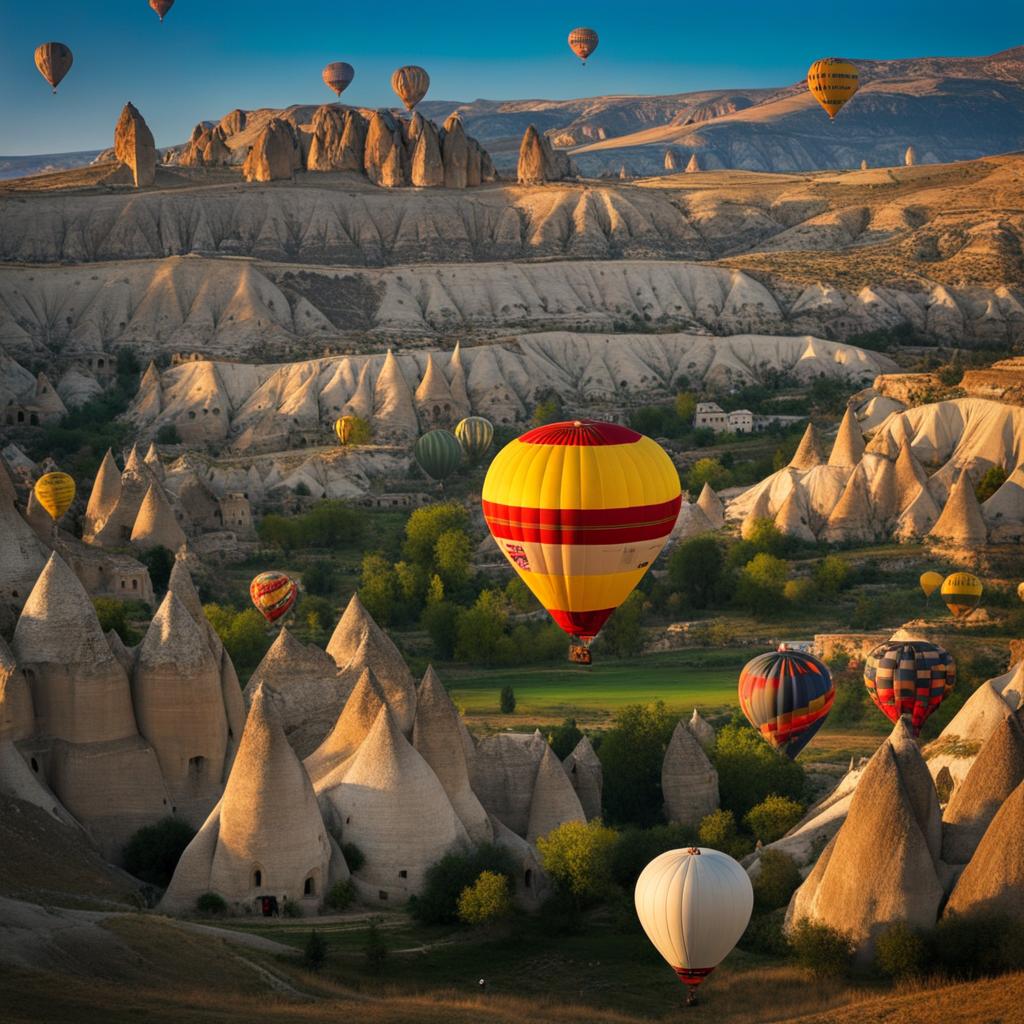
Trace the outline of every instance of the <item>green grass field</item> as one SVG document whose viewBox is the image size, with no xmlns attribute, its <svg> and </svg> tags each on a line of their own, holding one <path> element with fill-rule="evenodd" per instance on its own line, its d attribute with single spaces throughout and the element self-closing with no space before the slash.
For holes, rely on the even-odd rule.
<svg viewBox="0 0 1024 1024">
<path fill-rule="evenodd" d="M 677 651 L 654 654 L 636 660 L 596 659 L 594 665 L 587 667 L 567 663 L 488 670 L 446 670 L 445 677 L 453 697 L 470 720 L 499 716 L 499 693 L 503 686 L 512 685 L 517 701 L 515 717 L 536 721 L 558 720 L 572 716 L 597 725 L 610 718 L 625 705 L 663 701 L 669 709 L 682 715 L 696 707 L 716 714 L 734 705 L 738 673 L 758 649 L 752 648 Z"/>
</svg>

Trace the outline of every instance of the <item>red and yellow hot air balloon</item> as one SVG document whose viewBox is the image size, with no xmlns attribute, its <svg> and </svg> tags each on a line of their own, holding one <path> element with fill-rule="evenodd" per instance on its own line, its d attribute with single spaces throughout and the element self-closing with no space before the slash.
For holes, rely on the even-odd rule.
<svg viewBox="0 0 1024 1024">
<path fill-rule="evenodd" d="M 586 648 L 615 609 L 628 597 L 658 556 L 676 522 L 681 503 L 680 480 L 674 464 L 662 448 L 651 439 L 619 424 L 579 419 L 535 428 L 503 448 L 491 463 L 483 486 L 482 503 L 485 520 L 501 552 L 558 625 Z"/>
<path fill-rule="evenodd" d="M 830 57 L 815 61 L 810 67 L 807 74 L 807 83 L 809 91 L 829 115 L 830 120 L 834 120 L 838 112 L 853 96 L 859 88 L 859 72 L 855 65 L 844 59 Z"/>
<path fill-rule="evenodd" d="M 269 571 L 260 574 L 252 580 L 250 587 L 251 602 L 270 624 L 275 623 L 291 610 L 298 598 L 298 585 L 286 574 L 276 571 Z"/>
<path fill-rule="evenodd" d="M 597 49 L 599 38 L 596 31 L 587 27 L 577 27 L 570 32 L 568 38 L 568 45 L 585 66 L 587 58 Z"/>
</svg>

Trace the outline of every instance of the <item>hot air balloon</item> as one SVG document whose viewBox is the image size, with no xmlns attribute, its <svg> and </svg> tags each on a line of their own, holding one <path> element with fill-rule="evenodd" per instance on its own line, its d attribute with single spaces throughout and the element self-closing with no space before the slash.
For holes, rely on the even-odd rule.
<svg viewBox="0 0 1024 1024">
<path fill-rule="evenodd" d="M 407 110 L 411 112 L 427 93 L 430 83 L 429 75 L 423 68 L 411 65 L 399 68 L 392 74 L 391 85 L 393 90 L 402 101 Z"/>
<path fill-rule="evenodd" d="M 1024 603 L 1024 581 L 1018 585 L 1017 590 L 1017 595 L 1020 600 Z"/>
<path fill-rule="evenodd" d="M 62 43 L 56 42 L 49 42 L 41 45 L 35 50 L 35 64 L 40 73 L 50 84 L 55 95 L 58 86 L 70 70 L 73 63 L 73 54 L 69 47 Z"/>
<path fill-rule="evenodd" d="M 613 611 L 627 598 L 658 556 L 677 519 L 681 503 L 679 476 L 670 458 L 656 442 L 622 425 L 590 420 L 550 424 L 529 431 L 502 449 L 489 466 L 482 492 L 483 514 L 494 540 L 511 565 L 564 632 L 588 646 Z"/>
<path fill-rule="evenodd" d="M 596 50 L 599 40 L 597 32 L 590 28 L 584 27 L 577 27 L 570 32 L 568 38 L 568 45 L 585 67 L 587 58 Z"/>
<path fill-rule="evenodd" d="M 751 724 L 773 748 L 793 760 L 819 729 L 830 711 L 835 695 L 835 689 L 829 669 L 817 658 L 802 652 L 787 650 L 771 652 L 754 657 L 741 671 L 738 690 L 741 709 Z"/>
<path fill-rule="evenodd" d="M 363 441 L 369 432 L 365 429 L 360 430 L 361 427 L 365 428 L 366 424 L 361 418 L 351 415 L 347 415 L 339 418 L 335 423 L 334 430 L 341 444 L 346 445 L 360 443 L 359 434 L 363 434 Z"/>
<path fill-rule="evenodd" d="M 414 445 L 413 454 L 417 463 L 426 474 L 437 481 L 442 481 L 452 474 L 461 464 L 463 453 L 462 446 L 450 431 L 443 429 L 435 429 L 421 436 Z"/>
<path fill-rule="evenodd" d="M 919 584 L 927 599 L 941 586 L 944 578 L 940 573 L 933 571 L 929 571 L 922 574 L 919 579 Z"/>
<path fill-rule="evenodd" d="M 958 572 L 950 575 L 942 583 L 940 593 L 945 604 L 955 619 L 959 620 L 967 617 L 978 607 L 984 587 L 978 577 L 970 573 Z"/>
<path fill-rule="evenodd" d="M 250 594 L 252 602 L 268 623 L 274 623 L 288 613 L 294 605 L 298 596 L 298 585 L 286 574 L 276 571 L 269 571 L 260 574 L 253 579 L 250 586 Z"/>
<path fill-rule="evenodd" d="M 925 721 L 953 689 L 956 678 L 956 667 L 954 659 L 944 648 L 930 642 L 916 641 L 889 641 L 873 649 L 865 661 L 864 681 L 872 700 L 887 718 L 896 723 L 904 713 L 909 715 L 916 735 Z"/>
<path fill-rule="evenodd" d="M 322 74 L 325 84 L 339 97 L 344 90 L 350 85 L 355 75 L 354 67 L 346 62 L 332 62 L 325 67 Z"/>
<path fill-rule="evenodd" d="M 39 478 L 34 487 L 34 493 L 37 500 L 48 513 L 54 521 L 60 519 L 67 511 L 74 499 L 76 491 L 76 486 L 72 477 L 62 472 L 50 472 Z"/>
<path fill-rule="evenodd" d="M 149 0 L 149 5 L 159 16 L 161 23 L 169 10 L 173 7 L 175 0 Z"/>
<path fill-rule="evenodd" d="M 494 431 L 493 425 L 487 419 L 477 416 L 470 416 L 462 420 L 456 425 L 454 433 L 470 460 L 475 463 L 484 455 L 492 443 Z"/>
<path fill-rule="evenodd" d="M 672 849 L 651 861 L 640 874 L 635 890 L 635 906 L 640 921 L 649 939 L 687 988 L 687 1004 L 696 1003 L 696 988 L 732 950 L 743 934 L 749 922 L 753 906 L 753 889 L 747 873 L 734 859 L 718 851 L 705 848 Z"/>
<path fill-rule="evenodd" d="M 809 69 L 807 76 L 808 89 L 833 121 L 838 112 L 853 96 L 859 88 L 859 72 L 854 64 L 839 58 L 824 58 L 814 62 Z"/>
</svg>

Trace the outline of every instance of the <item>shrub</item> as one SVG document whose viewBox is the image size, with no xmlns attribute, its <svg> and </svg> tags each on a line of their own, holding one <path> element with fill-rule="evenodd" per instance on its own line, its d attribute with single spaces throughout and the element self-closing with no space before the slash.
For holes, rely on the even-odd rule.
<svg viewBox="0 0 1024 1024">
<path fill-rule="evenodd" d="M 380 932 L 380 918 L 373 918 L 370 923 L 363 949 L 363 953 L 367 972 L 371 974 L 378 974 L 382 972 L 389 952 L 388 946 Z"/>
<path fill-rule="evenodd" d="M 703 819 L 698 829 L 698 837 L 700 845 L 720 851 L 738 859 L 751 852 L 752 843 L 738 834 L 735 818 L 732 812 L 727 810 L 717 810 Z"/>
<path fill-rule="evenodd" d="M 849 971 L 855 948 L 851 935 L 825 925 L 804 919 L 797 923 L 789 937 L 797 962 L 819 979 L 842 977 Z"/>
<path fill-rule="evenodd" d="M 314 928 L 308 938 L 305 945 L 302 958 L 303 966 L 312 971 L 317 972 L 321 969 L 326 959 L 328 948 L 326 939 Z"/>
<path fill-rule="evenodd" d="M 182 440 L 176 425 L 173 423 L 166 423 L 159 428 L 155 436 L 156 443 L 160 445 L 175 445 L 180 444 Z"/>
<path fill-rule="evenodd" d="M 696 830 L 679 825 L 661 825 L 645 829 L 629 828 L 620 833 L 611 856 L 610 869 L 612 880 L 618 885 L 631 891 L 644 867 L 657 856 L 669 850 L 692 846 L 696 840 Z"/>
<path fill-rule="evenodd" d="M 196 901 L 196 908 L 199 913 L 205 915 L 225 915 L 228 909 L 226 901 L 218 894 L 213 892 L 207 892 L 200 895 Z"/>
<path fill-rule="evenodd" d="M 732 485 L 732 473 L 718 459 L 706 457 L 697 461 L 685 476 L 685 485 L 692 495 L 698 495 L 706 482 L 715 492 Z"/>
<path fill-rule="evenodd" d="M 803 805 L 787 797 L 771 794 L 747 813 L 744 817 L 744 823 L 754 836 L 764 844 L 772 843 L 783 836 L 800 820 L 804 813 Z"/>
<path fill-rule="evenodd" d="M 895 979 L 905 979 L 918 977 L 923 971 L 927 962 L 927 945 L 923 936 L 909 927 L 905 922 L 898 922 L 881 933 L 876 939 L 874 955 L 876 965 L 881 972 Z"/>
<path fill-rule="evenodd" d="M 628 705 L 615 716 L 613 728 L 606 733 L 598 752 L 604 775 L 603 802 L 611 824 L 629 824 L 647 828 L 663 821 L 661 782 L 661 771 L 666 748 L 677 719 L 668 712 L 662 702 L 649 705 Z"/>
<path fill-rule="evenodd" d="M 634 657 L 642 652 L 645 636 L 642 622 L 643 616 L 644 596 L 640 591 L 634 591 L 613 613 L 602 630 L 600 638 L 600 649 L 618 658 Z"/>
<path fill-rule="evenodd" d="M 767 913 L 756 913 L 752 916 L 748 926 L 738 944 L 743 950 L 753 953 L 779 957 L 788 956 L 792 951 L 790 944 L 784 933 L 785 908 L 781 908 Z"/>
<path fill-rule="evenodd" d="M 785 907 L 802 880 L 800 870 L 793 858 L 781 851 L 769 849 L 762 852 L 759 861 L 760 869 L 753 883 L 755 907 L 760 912 L 770 911 Z"/>
<path fill-rule="evenodd" d="M 300 904 L 297 900 L 285 900 L 281 907 L 282 916 L 294 919 L 301 918 L 304 916 L 302 908 Z"/>
<path fill-rule="evenodd" d="M 563 760 L 573 751 L 584 735 L 577 725 L 576 718 L 566 718 L 561 725 L 553 729 L 548 735 L 548 741 L 558 759 Z"/>
<path fill-rule="evenodd" d="M 813 575 L 815 582 L 822 592 L 832 594 L 836 593 L 843 589 L 848 583 L 851 571 L 850 563 L 838 555 L 828 555 L 815 566 Z"/>
<path fill-rule="evenodd" d="M 94 598 L 92 602 L 101 628 L 105 633 L 113 629 L 125 644 L 131 646 L 138 642 L 138 638 L 128 622 L 128 608 L 126 604 L 114 598 Z"/>
<path fill-rule="evenodd" d="M 457 627 L 459 607 L 451 602 L 443 600 L 428 603 L 421 616 L 421 626 L 429 635 L 432 643 L 434 656 L 443 660 L 450 660 L 454 654 L 457 637 Z"/>
<path fill-rule="evenodd" d="M 355 888 L 350 880 L 336 882 L 330 889 L 324 899 L 325 905 L 330 909 L 340 912 L 350 908 L 356 897 Z"/>
<path fill-rule="evenodd" d="M 856 630 L 871 630 L 881 626 L 884 616 L 884 610 L 882 604 L 876 599 L 861 595 L 857 600 L 852 614 L 850 618 L 850 625 Z"/>
<path fill-rule="evenodd" d="M 1024 926 L 1010 917 L 998 914 L 977 913 L 966 915 L 945 915 L 928 937 L 928 959 L 937 972 L 958 979 L 971 979 L 1019 969 L 1024 965 Z"/>
<path fill-rule="evenodd" d="M 990 467 L 981 478 L 975 486 L 975 492 L 978 502 L 984 502 L 996 492 L 1007 481 L 1007 472 L 1003 466 L 998 464 Z"/>
<path fill-rule="evenodd" d="M 452 924 L 458 921 L 459 900 L 463 891 L 474 884 L 483 872 L 499 873 L 514 882 L 516 867 L 507 849 L 491 844 L 482 844 L 469 853 L 449 853 L 427 870 L 421 893 L 410 900 L 409 907 L 413 917 L 422 924 Z"/>
<path fill-rule="evenodd" d="M 596 900 L 606 893 L 611 881 L 611 862 L 618 835 L 614 830 L 604 825 L 598 818 L 585 824 L 578 821 L 567 822 L 543 837 L 538 838 L 536 845 L 545 871 L 557 888 L 569 894 L 581 905 Z"/>
<path fill-rule="evenodd" d="M 460 895 L 458 903 L 458 919 L 464 923 L 474 925 L 488 924 L 508 916 L 511 911 L 511 901 L 509 879 L 504 875 L 489 871 L 483 871 L 471 886 L 465 888 Z"/>
<path fill-rule="evenodd" d="M 195 835 L 195 830 L 182 820 L 171 817 L 167 817 L 156 823 L 139 829 L 125 845 L 123 853 L 124 868 L 131 874 L 145 882 L 164 888 L 168 886 L 180 857 Z"/>
<path fill-rule="evenodd" d="M 498 653 L 508 625 L 508 616 L 504 608 L 500 593 L 493 590 L 483 590 L 472 607 L 461 612 L 457 620 L 456 639 L 456 657 L 460 660 L 487 665 L 497 663 L 500 659 Z"/>
<path fill-rule="evenodd" d="M 351 842 L 344 842 L 341 847 L 345 860 L 350 872 L 357 872 L 365 863 L 365 856 L 361 849 L 355 844 Z"/>
<path fill-rule="evenodd" d="M 245 675 L 257 666 L 269 648 L 271 641 L 263 618 L 253 607 L 240 611 L 224 605 L 210 604 L 204 606 L 204 613 L 223 643 L 240 674 Z"/>
<path fill-rule="evenodd" d="M 795 800 L 803 798 L 805 782 L 804 772 L 801 766 L 777 754 L 747 724 L 731 723 L 719 729 L 712 758 L 719 775 L 719 786 L 722 808 L 733 811 L 739 819 L 771 794 L 788 797 Z"/>
<path fill-rule="evenodd" d="M 765 553 L 758 553 L 743 568 L 739 575 L 736 592 L 736 597 L 740 604 L 755 614 L 764 615 L 778 610 L 782 602 L 788 571 L 787 562 L 775 556 Z"/>
<path fill-rule="evenodd" d="M 500 709 L 502 714 L 510 714 L 514 713 L 517 703 L 512 685 L 505 685 L 500 692 Z"/>
<path fill-rule="evenodd" d="M 334 572 L 329 562 L 318 558 L 302 575 L 302 585 L 306 592 L 313 595 L 326 596 L 334 593 L 336 580 Z"/>
<path fill-rule="evenodd" d="M 806 577 L 788 580 L 783 589 L 783 595 L 788 603 L 798 608 L 808 608 L 812 606 L 818 597 L 818 587 L 813 579 Z"/>
<path fill-rule="evenodd" d="M 174 553 L 162 546 L 157 546 L 142 553 L 138 556 L 143 565 L 147 568 L 155 593 L 165 593 L 169 583 L 170 575 L 176 560 Z"/>
<path fill-rule="evenodd" d="M 668 581 L 674 591 L 683 595 L 688 606 L 697 609 L 709 608 L 715 599 L 720 586 L 725 560 L 720 543 L 712 535 L 702 535 L 680 542 L 673 550 L 668 561 Z"/>
</svg>

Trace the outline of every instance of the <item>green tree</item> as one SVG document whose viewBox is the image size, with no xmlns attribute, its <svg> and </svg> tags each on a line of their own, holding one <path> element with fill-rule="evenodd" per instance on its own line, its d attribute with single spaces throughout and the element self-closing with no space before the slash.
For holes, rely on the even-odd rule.
<svg viewBox="0 0 1024 1024">
<path fill-rule="evenodd" d="M 732 484 L 732 473 L 716 458 L 704 457 L 697 461 L 690 469 L 686 476 L 686 486 L 691 494 L 698 494 L 707 482 L 715 491 L 728 487 Z"/>
<path fill-rule="evenodd" d="M 371 920 L 363 948 L 364 959 L 367 972 L 374 975 L 379 974 L 383 971 L 389 952 L 389 948 L 381 933 L 380 925 L 381 919 L 376 917 Z"/>
<path fill-rule="evenodd" d="M 174 423 L 164 423 L 158 430 L 155 436 L 156 443 L 160 445 L 176 445 L 182 443 L 181 437 L 177 427 Z"/>
<path fill-rule="evenodd" d="M 828 555 L 815 565 L 813 576 L 815 582 L 820 590 L 826 594 L 834 594 L 844 589 L 848 584 L 851 572 L 851 566 L 847 560 L 837 555 Z"/>
<path fill-rule="evenodd" d="M 736 593 L 737 600 L 754 614 L 763 615 L 778 609 L 782 603 L 789 568 L 785 561 L 769 554 L 762 553 L 756 555 L 743 568 L 739 576 Z"/>
<path fill-rule="evenodd" d="M 469 533 L 469 516 L 467 510 L 458 502 L 444 502 L 421 507 L 412 512 L 406 524 L 403 551 L 404 557 L 417 564 L 426 567 L 432 566 L 438 541 L 443 533 L 453 530 Z"/>
<path fill-rule="evenodd" d="M 725 562 L 721 546 L 713 536 L 703 535 L 683 541 L 677 545 L 670 555 L 668 563 L 668 580 L 673 590 L 682 594 L 688 607 L 704 610 L 712 605 L 721 582 Z"/>
<path fill-rule="evenodd" d="M 257 536 L 262 544 L 269 547 L 276 547 L 286 551 L 292 550 L 296 545 L 296 536 L 292 525 L 292 521 L 280 515 L 269 514 L 262 517 L 257 524 Z"/>
<path fill-rule="evenodd" d="M 975 493 L 978 501 L 983 502 L 993 495 L 1007 480 L 1007 473 L 1002 465 L 996 464 L 989 468 L 975 486 Z"/>
<path fill-rule="evenodd" d="M 218 604 L 204 605 L 204 613 L 223 643 L 236 668 L 244 675 L 257 666 L 269 648 L 271 640 L 267 632 L 265 619 L 253 608 L 241 611 Z"/>
<path fill-rule="evenodd" d="M 559 759 L 563 760 L 572 752 L 583 737 L 583 732 L 579 729 L 575 718 L 568 718 L 548 733 L 548 742 Z"/>
<path fill-rule="evenodd" d="M 613 613 L 603 628 L 601 634 L 601 648 L 616 657 L 623 658 L 636 656 L 641 653 L 646 635 L 642 626 L 644 597 L 640 591 L 634 591 Z"/>
<path fill-rule="evenodd" d="M 798 963 L 818 979 L 841 977 L 849 971 L 854 953 L 854 944 L 849 934 L 823 924 L 804 919 L 796 924 L 789 937 Z"/>
<path fill-rule="evenodd" d="M 368 612 L 380 625 L 390 625 L 399 614 L 402 601 L 402 593 L 399 579 L 394 567 L 385 556 L 378 553 L 367 553 L 362 558 L 359 595 Z"/>
<path fill-rule="evenodd" d="M 139 561 L 147 568 L 155 593 L 160 594 L 165 593 L 169 583 L 170 575 L 176 560 L 174 553 L 162 546 L 156 546 L 140 554 Z"/>
<path fill-rule="evenodd" d="M 813 579 L 806 577 L 787 580 L 783 589 L 783 595 L 787 603 L 798 608 L 808 609 L 814 607 L 820 598 L 819 588 Z"/>
<path fill-rule="evenodd" d="M 460 895 L 458 903 L 458 919 L 466 924 L 477 925 L 489 924 L 507 917 L 512 909 L 509 880 L 506 875 L 490 871 L 483 871 L 472 885 L 465 888 Z"/>
<path fill-rule="evenodd" d="M 749 840 L 739 835 L 733 811 L 720 809 L 705 817 L 701 822 L 698 832 L 698 838 L 701 845 L 709 848 L 718 850 L 738 859 L 750 853 L 752 845 Z"/>
<path fill-rule="evenodd" d="M 604 825 L 598 818 L 587 823 L 576 821 L 567 822 L 543 837 L 538 838 L 536 844 L 545 871 L 554 884 L 564 892 L 569 894 L 581 905 L 597 900 L 607 892 L 611 884 L 611 862 L 618 835 L 614 830 Z"/>
<path fill-rule="evenodd" d="M 688 425 L 692 424 L 696 411 L 696 406 L 697 402 L 696 397 L 691 393 L 686 391 L 682 391 L 676 394 L 674 405 L 674 411 L 681 423 Z"/>
<path fill-rule="evenodd" d="M 610 821 L 615 824 L 631 824 L 646 828 L 662 821 L 661 769 L 666 748 L 677 720 L 660 701 L 650 705 L 629 705 L 616 714 L 612 728 L 606 733 L 598 751 L 604 778 L 603 801 Z"/>
<path fill-rule="evenodd" d="M 365 419 L 355 415 L 349 416 L 348 427 L 349 432 L 345 444 L 349 446 L 358 446 L 368 444 L 372 442 L 373 432 L 371 424 Z"/>
<path fill-rule="evenodd" d="M 327 958 L 328 947 L 326 940 L 315 927 L 309 935 L 304 947 L 302 961 L 304 967 L 314 972 L 319 972 Z"/>
<path fill-rule="evenodd" d="M 421 625 L 430 637 L 434 656 L 441 660 L 449 660 L 454 656 L 457 640 L 460 609 L 450 601 L 440 601 L 429 601 L 421 616 Z"/>
<path fill-rule="evenodd" d="M 141 828 L 130 838 L 123 851 L 123 863 L 126 871 L 145 882 L 164 889 L 168 886 L 181 855 L 195 836 L 195 830 L 184 821 L 169 816 L 154 824 Z"/>
<path fill-rule="evenodd" d="M 433 563 L 437 570 L 437 574 L 449 590 L 458 590 L 465 586 L 469 578 L 471 565 L 472 545 L 468 535 L 463 529 L 448 529 L 439 536 L 435 546 Z"/>
<path fill-rule="evenodd" d="M 317 559 L 302 573 L 302 584 L 304 589 L 308 594 L 324 596 L 334 593 L 336 584 L 335 573 L 329 561 Z"/>
<path fill-rule="evenodd" d="M 517 872 L 511 855 L 505 848 L 492 844 L 483 844 L 467 852 L 451 852 L 427 869 L 421 890 L 409 903 L 411 915 L 422 924 L 451 924 L 457 922 L 460 898 L 465 889 L 474 885 L 482 873 L 488 872 L 503 876 L 511 883 Z"/>
<path fill-rule="evenodd" d="M 337 912 L 342 912 L 348 909 L 356 899 L 356 892 L 352 880 L 343 880 L 335 883 L 324 897 L 324 903 L 328 908 Z"/>
<path fill-rule="evenodd" d="M 500 710 L 502 714 L 514 714 L 517 703 L 512 685 L 504 685 L 500 691 L 499 702 Z"/>
<path fill-rule="evenodd" d="M 498 593 L 491 590 L 484 590 L 478 597 L 472 608 L 462 611 L 457 622 L 456 657 L 460 660 L 478 664 L 494 664 L 498 660 L 499 644 L 505 633 L 507 625 L 507 616 Z"/>
<path fill-rule="evenodd" d="M 754 836 L 764 844 L 775 842 L 788 832 L 803 816 L 805 807 L 800 803 L 787 797 L 771 794 L 744 815 L 744 823 Z"/>
<path fill-rule="evenodd" d="M 560 421 L 563 417 L 561 399 L 554 392 L 550 394 L 536 403 L 531 416 L 531 422 L 534 427 Z"/>
<path fill-rule="evenodd" d="M 805 782 L 804 771 L 799 765 L 779 755 L 761 739 L 755 731 L 745 724 L 731 723 L 718 730 L 712 759 L 718 773 L 721 806 L 741 818 L 772 793 L 798 801 L 803 797 Z"/>
<path fill-rule="evenodd" d="M 876 965 L 882 973 L 890 977 L 901 980 L 917 978 L 923 973 L 927 965 L 927 943 L 924 937 L 905 922 L 899 921 L 887 928 L 877 936 L 874 946 L 874 957 Z"/>
<path fill-rule="evenodd" d="M 128 618 L 128 606 L 123 602 L 114 598 L 93 598 L 92 603 L 101 627 L 104 632 L 114 630 L 126 645 L 133 646 L 139 638 L 131 627 Z"/>
<path fill-rule="evenodd" d="M 787 906 L 793 893 L 802 881 L 800 869 L 792 857 L 778 850 L 767 849 L 762 851 L 758 863 L 759 869 L 753 881 L 753 885 L 756 911 L 763 913 Z"/>
<path fill-rule="evenodd" d="M 612 856 L 611 869 L 613 881 L 624 889 L 632 891 L 641 872 L 654 858 L 667 851 L 695 845 L 697 837 L 695 829 L 675 824 L 663 824 L 648 828 L 629 827 L 621 832 Z"/>
</svg>

